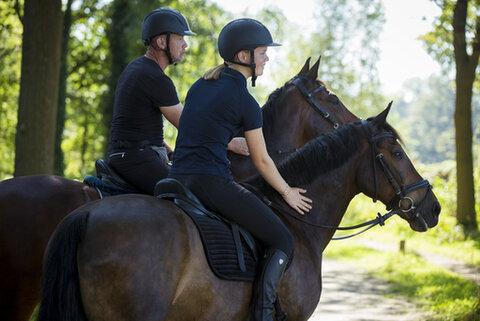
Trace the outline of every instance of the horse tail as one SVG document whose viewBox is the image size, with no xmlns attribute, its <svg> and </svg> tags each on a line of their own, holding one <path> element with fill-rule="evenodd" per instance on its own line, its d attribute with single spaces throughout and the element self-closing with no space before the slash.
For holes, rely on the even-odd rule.
<svg viewBox="0 0 480 321">
<path fill-rule="evenodd" d="M 77 262 L 77 249 L 79 244 L 85 236 L 89 215 L 89 211 L 79 211 L 66 216 L 59 225 L 50 239 L 44 256 L 43 279 L 43 283 L 40 306 L 37 321 L 87 321 L 82 303 L 80 289 Z"/>
</svg>

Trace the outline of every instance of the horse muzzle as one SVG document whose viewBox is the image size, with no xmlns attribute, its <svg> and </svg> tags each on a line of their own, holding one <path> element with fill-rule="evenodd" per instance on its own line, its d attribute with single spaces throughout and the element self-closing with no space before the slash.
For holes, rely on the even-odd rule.
<svg viewBox="0 0 480 321">
<path fill-rule="evenodd" d="M 417 208 L 412 214 L 414 214 L 407 219 L 412 230 L 419 232 L 424 232 L 431 228 L 435 227 L 438 223 L 439 215 L 441 211 L 441 205 L 436 199 L 432 201 L 430 206 L 424 206 Z"/>
</svg>

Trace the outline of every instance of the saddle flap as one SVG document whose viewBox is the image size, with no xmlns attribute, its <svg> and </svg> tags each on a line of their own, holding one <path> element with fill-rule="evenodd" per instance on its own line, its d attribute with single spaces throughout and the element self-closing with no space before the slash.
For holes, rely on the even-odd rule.
<svg viewBox="0 0 480 321">
<path fill-rule="evenodd" d="M 154 195 L 159 198 L 173 200 L 175 204 L 179 207 L 190 217 L 197 227 L 201 237 L 209 264 L 213 272 L 222 279 L 235 280 L 252 281 L 254 277 L 258 258 L 255 241 L 251 234 L 241 228 L 236 224 L 205 208 L 194 194 L 178 180 L 171 178 L 160 180 L 155 187 Z"/>
</svg>

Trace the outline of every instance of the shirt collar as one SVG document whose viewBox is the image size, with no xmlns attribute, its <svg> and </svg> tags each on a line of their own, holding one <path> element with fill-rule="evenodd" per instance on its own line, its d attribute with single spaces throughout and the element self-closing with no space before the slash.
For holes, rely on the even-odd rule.
<svg viewBox="0 0 480 321">
<path fill-rule="evenodd" d="M 222 75 L 226 75 L 231 77 L 241 82 L 244 87 L 248 86 L 247 85 L 246 79 L 243 74 L 236 70 L 232 68 L 228 68 L 228 67 L 222 71 Z"/>
</svg>

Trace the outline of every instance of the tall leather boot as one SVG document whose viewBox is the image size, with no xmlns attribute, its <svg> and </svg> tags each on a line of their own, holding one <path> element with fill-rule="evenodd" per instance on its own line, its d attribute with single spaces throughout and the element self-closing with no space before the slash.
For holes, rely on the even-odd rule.
<svg viewBox="0 0 480 321">
<path fill-rule="evenodd" d="M 261 263 L 261 268 L 260 273 L 256 278 L 253 289 L 253 299 L 251 321 L 274 321 L 274 309 L 273 305 L 276 299 L 278 285 L 281 279 L 287 265 L 288 257 L 285 253 L 277 249 L 268 249 L 265 254 Z"/>
</svg>

